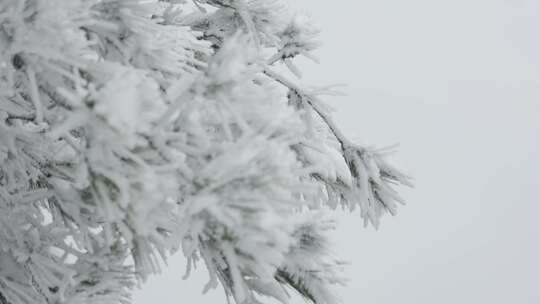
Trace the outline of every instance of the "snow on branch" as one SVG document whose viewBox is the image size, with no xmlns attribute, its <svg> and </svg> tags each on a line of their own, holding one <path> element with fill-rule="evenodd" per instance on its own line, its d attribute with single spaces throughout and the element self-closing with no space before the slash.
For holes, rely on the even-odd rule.
<svg viewBox="0 0 540 304">
<path fill-rule="evenodd" d="M 300 55 L 314 59 L 317 30 L 303 17 L 292 13 L 281 0 L 240 0 L 150 1 L 129 0 L 3 0 L 0 5 L 0 304 L 68 303 L 72 304 L 129 303 L 133 286 L 159 271 L 168 257 L 180 250 L 185 256 L 189 270 L 201 260 L 211 277 L 204 290 L 221 285 L 238 304 L 260 303 L 265 295 L 287 304 L 289 287 L 316 304 L 332 304 L 340 302 L 332 287 L 346 282 L 341 273 L 344 264 L 334 257 L 327 235 L 335 225 L 325 217 L 324 206 L 360 207 L 362 217 L 376 226 L 384 212 L 395 213 L 397 204 L 403 201 L 392 187 L 395 183 L 409 185 L 409 179 L 387 163 L 381 150 L 368 149 L 351 142 L 340 130 L 317 92 L 304 90 L 273 68 L 284 63 L 294 75 L 302 75 L 293 60 Z"/>
<path fill-rule="evenodd" d="M 299 99 L 303 106 L 307 106 L 315 112 L 329 129 L 339 144 L 342 155 L 352 175 L 353 181 L 348 187 L 339 187 L 340 195 L 345 199 L 346 203 L 352 211 L 355 205 L 359 205 L 361 209 L 361 214 L 366 223 L 370 222 L 377 227 L 384 210 L 396 215 L 396 203 L 405 203 L 391 186 L 393 184 L 400 184 L 411 186 L 410 178 L 386 163 L 382 154 L 354 144 L 347 139 L 330 116 L 321 106 L 322 102 L 315 96 L 305 92 L 289 80 L 267 68 L 263 73 L 288 88 Z"/>
</svg>

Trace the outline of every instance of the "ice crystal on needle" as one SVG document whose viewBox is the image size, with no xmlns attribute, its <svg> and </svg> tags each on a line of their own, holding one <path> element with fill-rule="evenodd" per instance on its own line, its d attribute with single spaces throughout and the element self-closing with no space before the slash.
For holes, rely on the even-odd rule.
<svg viewBox="0 0 540 304">
<path fill-rule="evenodd" d="M 0 304 L 71 303 L 129 303 L 133 283 L 159 271 L 164 259 L 181 248 L 189 267 L 202 258 L 211 277 L 206 289 L 221 285 L 237 303 L 258 303 L 262 294 L 286 303 L 289 297 L 283 286 L 292 288 L 314 303 L 337 303 L 332 286 L 343 282 L 340 272 L 342 264 L 332 256 L 326 234 L 334 225 L 320 216 L 323 206 L 360 207 L 362 218 L 376 225 L 384 212 L 394 213 L 399 198 L 391 186 L 395 183 L 408 184 L 408 178 L 387 164 L 380 153 L 354 144 L 342 135 L 318 96 L 275 71 L 274 66 L 285 64 L 294 74 L 301 75 L 293 60 L 298 54 L 313 58 L 317 32 L 305 18 L 292 13 L 278 0 L 196 0 L 192 1 L 124 0 L 2 0 L 0 6 Z"/>
</svg>

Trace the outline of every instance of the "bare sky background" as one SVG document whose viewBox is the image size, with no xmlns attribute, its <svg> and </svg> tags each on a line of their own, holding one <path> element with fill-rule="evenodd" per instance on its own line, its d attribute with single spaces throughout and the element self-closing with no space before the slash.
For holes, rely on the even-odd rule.
<svg viewBox="0 0 540 304">
<path fill-rule="evenodd" d="M 305 76 L 303 82 L 318 85 L 345 83 L 348 96 L 327 99 L 337 110 L 335 116 L 346 133 L 364 142 L 378 146 L 402 143 L 393 162 L 415 177 L 416 188 L 402 190 L 408 205 L 401 208 L 397 217 L 384 217 L 379 231 L 363 228 L 359 213 L 337 213 L 340 224 L 334 235 L 336 254 L 351 263 L 346 273 L 350 280 L 348 286 L 339 290 L 345 303 L 401 304 L 540 303 L 540 236 L 539 203 L 540 177 L 540 0 L 458 0 L 450 1 L 408 0 L 346 1 L 294 0 L 292 5 L 311 15 L 322 30 L 320 38 L 325 44 L 317 53 L 322 63 L 318 65 L 301 61 Z M 162 276 L 152 278 L 135 297 L 135 304 L 227 303 L 220 289 L 203 296 L 200 292 L 208 277 L 202 266 L 190 279 L 183 281 L 184 261 L 174 257 Z M 292 303 L 304 303 L 300 298 Z"/>
</svg>

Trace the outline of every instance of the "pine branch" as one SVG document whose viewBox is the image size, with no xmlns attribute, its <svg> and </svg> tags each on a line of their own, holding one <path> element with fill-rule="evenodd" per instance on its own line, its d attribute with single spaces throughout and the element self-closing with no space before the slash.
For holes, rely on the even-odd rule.
<svg viewBox="0 0 540 304">
<path fill-rule="evenodd" d="M 288 285 L 297 291 L 301 295 L 315 304 L 318 304 L 315 297 L 311 292 L 305 285 L 302 279 L 296 278 L 289 273 L 285 269 L 280 269 L 276 272 L 275 279 L 279 282 Z"/>
<path fill-rule="evenodd" d="M 350 142 L 339 129 L 331 117 L 322 110 L 318 104 L 320 101 L 316 97 L 306 93 L 300 88 L 291 81 L 287 79 L 283 76 L 275 72 L 268 68 L 265 68 L 263 73 L 294 92 L 300 97 L 302 101 L 306 102 L 318 115 L 322 119 L 334 136 L 339 143 L 343 152 L 349 147 L 353 145 Z"/>
</svg>

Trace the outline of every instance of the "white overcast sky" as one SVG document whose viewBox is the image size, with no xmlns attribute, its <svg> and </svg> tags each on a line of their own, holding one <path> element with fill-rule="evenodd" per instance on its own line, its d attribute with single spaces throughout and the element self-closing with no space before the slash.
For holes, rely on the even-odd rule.
<svg viewBox="0 0 540 304">
<path fill-rule="evenodd" d="M 340 225 L 334 236 L 336 254 L 351 263 L 346 272 L 350 280 L 348 286 L 339 290 L 345 303 L 402 304 L 475 304 L 540 303 L 540 177 L 540 0 L 377 0 L 353 1 L 291 0 L 292 5 L 311 15 L 322 30 L 321 39 L 325 45 L 317 52 L 321 65 L 303 63 L 304 82 L 318 85 L 345 83 L 348 96 L 327 99 L 337 109 L 336 116 L 345 132 L 363 142 L 380 146 L 396 143 L 402 144 L 393 162 L 415 177 L 416 188 L 402 191 L 409 204 L 400 209 L 397 217 L 384 217 L 379 231 L 363 228 L 358 212 L 352 214 L 338 213 Z M 135 296 L 135 304 L 227 303 L 220 289 L 200 295 L 207 276 L 202 268 L 188 280 L 182 281 L 184 266 L 182 258 L 173 258 L 162 276 L 153 278 Z M 304 303 L 300 298 L 292 303 Z"/>
</svg>

